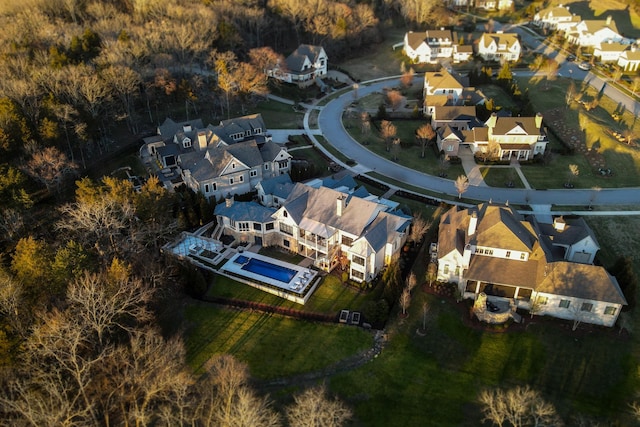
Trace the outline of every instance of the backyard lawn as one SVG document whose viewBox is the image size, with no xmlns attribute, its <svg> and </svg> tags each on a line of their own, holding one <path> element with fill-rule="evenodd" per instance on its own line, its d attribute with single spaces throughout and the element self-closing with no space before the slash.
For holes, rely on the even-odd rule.
<svg viewBox="0 0 640 427">
<path fill-rule="evenodd" d="M 325 367 L 370 347 L 373 339 L 371 333 L 359 328 L 335 324 L 326 324 L 303 321 L 277 315 L 247 310 L 238 310 L 223 308 L 213 305 L 193 303 L 186 308 L 185 319 L 187 326 L 186 336 L 187 362 L 195 372 L 203 372 L 209 359 L 217 354 L 228 353 L 247 363 L 253 376 L 260 379 L 270 379 L 307 372 Z"/>
</svg>

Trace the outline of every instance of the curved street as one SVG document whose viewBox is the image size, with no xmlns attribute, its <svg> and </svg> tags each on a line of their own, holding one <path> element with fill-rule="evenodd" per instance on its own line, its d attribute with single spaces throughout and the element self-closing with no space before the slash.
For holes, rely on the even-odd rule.
<svg viewBox="0 0 640 427">
<path fill-rule="evenodd" d="M 315 138 L 314 134 L 322 134 L 330 144 L 347 157 L 358 162 L 354 167 L 344 166 L 356 173 L 376 172 L 392 179 L 409 185 L 427 190 L 444 193 L 455 199 L 458 195 L 453 181 L 426 174 L 406 167 L 374 154 L 352 138 L 344 128 L 342 122 L 342 112 L 355 100 L 352 90 L 347 92 L 332 100 L 323 107 L 316 107 L 321 110 L 318 119 L 319 132 L 308 129 L 308 121 L 309 109 L 305 117 L 305 126 L 311 138 L 317 146 L 322 147 Z M 592 205 L 635 205 L 640 203 L 640 188 L 604 189 L 551 189 L 547 190 L 523 189 L 513 189 L 470 185 L 464 194 L 464 198 L 501 203 L 508 202 L 525 205 L 587 206 Z M 398 76 L 389 78 L 360 83 L 357 96 L 362 97 L 380 91 L 385 87 L 399 86 Z M 423 76 L 416 76 L 413 83 L 422 85 Z"/>
</svg>

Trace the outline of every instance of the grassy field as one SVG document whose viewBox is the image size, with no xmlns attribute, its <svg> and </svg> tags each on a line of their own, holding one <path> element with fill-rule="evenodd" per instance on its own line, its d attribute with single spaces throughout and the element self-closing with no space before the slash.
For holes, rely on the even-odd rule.
<svg viewBox="0 0 640 427">
<path fill-rule="evenodd" d="M 365 302 L 370 298 L 370 294 L 364 293 L 342 285 L 337 277 L 333 275 L 327 275 L 306 304 L 302 305 L 286 300 L 235 281 L 223 276 L 216 276 L 207 294 L 211 297 L 217 297 L 232 298 L 249 301 L 253 301 L 280 307 L 289 308 L 317 313 L 338 314 L 341 309 L 360 310 Z"/>
<path fill-rule="evenodd" d="M 293 106 L 270 100 L 259 102 L 256 107 L 246 113 L 248 114 L 261 113 L 265 122 L 270 129 L 299 129 L 303 124 L 304 113 L 293 111 Z"/>
<path fill-rule="evenodd" d="M 276 315 L 245 310 L 233 310 L 205 304 L 191 304 L 186 308 L 185 319 L 187 326 L 187 362 L 195 372 L 202 372 L 207 361 L 216 354 L 229 353 L 248 364 L 253 376 L 260 379 L 266 379 L 302 373 L 328 366 L 344 358 L 370 347 L 372 340 L 371 334 L 359 328 L 302 321 Z"/>
<path fill-rule="evenodd" d="M 482 176 L 486 184 L 492 187 L 506 187 L 509 182 L 513 183 L 514 187 L 512 188 L 525 188 L 517 173 L 511 168 L 499 168 L 481 167 L 480 170 Z"/>
</svg>

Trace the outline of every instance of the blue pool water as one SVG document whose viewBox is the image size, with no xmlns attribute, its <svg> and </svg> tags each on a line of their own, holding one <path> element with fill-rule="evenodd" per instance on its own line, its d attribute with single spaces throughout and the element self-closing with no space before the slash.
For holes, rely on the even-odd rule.
<svg viewBox="0 0 640 427">
<path fill-rule="evenodd" d="M 245 256 L 238 256 L 235 261 L 236 263 L 244 264 L 241 269 L 273 279 L 281 282 L 288 283 L 291 281 L 297 272 L 292 269 L 277 265 L 261 260 L 253 258 L 248 259 L 248 263 Z M 245 258 L 244 262 L 238 262 L 240 258 Z"/>
<path fill-rule="evenodd" d="M 249 258 L 243 255 L 238 255 L 234 261 L 237 264 L 246 264 L 249 260 Z"/>
</svg>

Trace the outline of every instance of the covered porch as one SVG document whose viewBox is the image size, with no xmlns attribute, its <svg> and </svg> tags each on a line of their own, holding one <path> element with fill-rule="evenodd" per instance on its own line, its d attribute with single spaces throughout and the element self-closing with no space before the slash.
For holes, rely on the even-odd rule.
<svg viewBox="0 0 640 427">
<path fill-rule="evenodd" d="M 500 144 L 500 150 L 499 155 L 501 160 L 509 160 L 513 159 L 520 160 L 529 160 L 532 152 L 530 144 Z"/>
<path fill-rule="evenodd" d="M 464 298 L 477 300 L 479 294 L 485 294 L 488 301 L 515 301 L 517 308 L 530 309 L 531 303 L 531 296 L 533 291 L 531 288 L 493 283 L 476 280 L 467 280 L 464 291 Z"/>
</svg>

